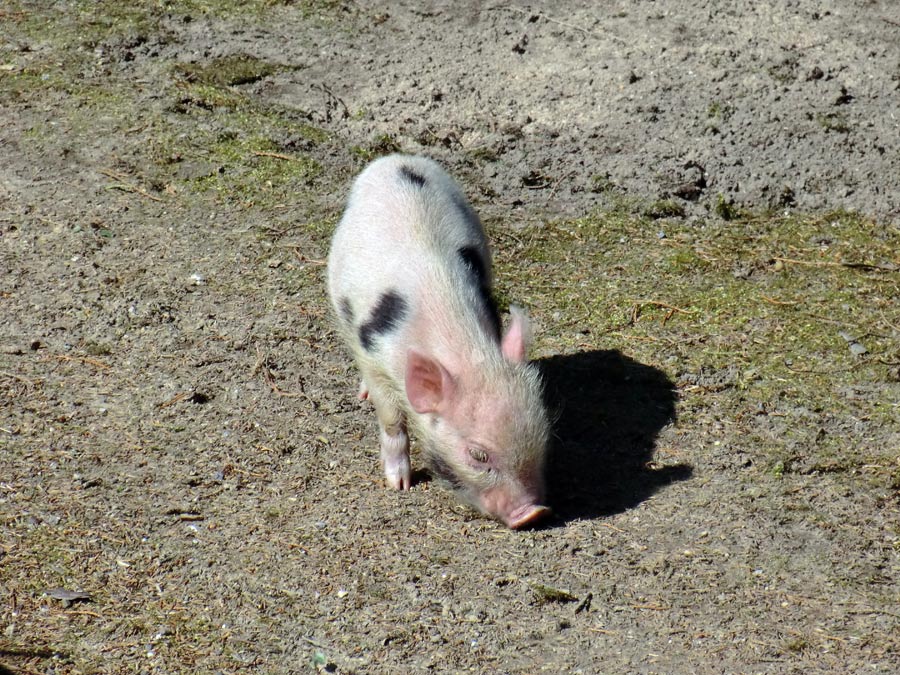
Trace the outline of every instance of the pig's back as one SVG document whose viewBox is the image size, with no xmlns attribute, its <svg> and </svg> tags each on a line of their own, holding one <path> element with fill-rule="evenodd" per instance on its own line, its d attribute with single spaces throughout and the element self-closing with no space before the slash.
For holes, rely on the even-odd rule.
<svg viewBox="0 0 900 675">
<path fill-rule="evenodd" d="M 346 210 L 335 232 L 329 257 L 329 291 L 338 316 L 367 349 L 364 321 L 386 315 L 396 334 L 413 330 L 417 319 L 433 323 L 435 317 L 447 319 L 439 323 L 468 323 L 471 318 L 497 332 L 499 322 L 490 297 L 491 279 L 490 256 L 482 225 L 458 186 L 438 164 L 427 158 L 393 155 L 375 161 L 360 174 L 353 186 Z"/>
</svg>

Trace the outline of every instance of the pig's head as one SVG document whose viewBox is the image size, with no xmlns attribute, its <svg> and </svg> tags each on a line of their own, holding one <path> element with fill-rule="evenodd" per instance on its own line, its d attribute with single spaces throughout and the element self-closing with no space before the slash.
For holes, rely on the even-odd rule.
<svg viewBox="0 0 900 675">
<path fill-rule="evenodd" d="M 544 504 L 544 467 L 549 425 L 541 394 L 541 384 L 537 370 L 526 362 L 528 331 L 527 318 L 514 309 L 510 326 L 497 349 L 495 342 L 485 358 L 465 362 L 452 372 L 438 360 L 413 349 L 408 351 L 405 384 L 410 407 L 422 416 L 420 422 L 426 460 L 433 473 L 443 480 L 465 500 L 483 512 L 499 519 L 513 529 L 529 525 L 550 512 Z"/>
</svg>

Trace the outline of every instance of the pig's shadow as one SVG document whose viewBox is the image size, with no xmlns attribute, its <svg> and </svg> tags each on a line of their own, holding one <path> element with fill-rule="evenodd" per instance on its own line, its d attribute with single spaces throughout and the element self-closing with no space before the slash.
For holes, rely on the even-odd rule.
<svg viewBox="0 0 900 675">
<path fill-rule="evenodd" d="M 663 427 L 675 421 L 676 390 L 671 380 L 660 370 L 637 362 L 616 351 L 598 350 L 569 355 L 559 355 L 535 361 L 544 378 L 546 406 L 555 419 L 547 466 L 548 501 L 558 519 L 565 521 L 614 514 L 635 506 L 664 486 L 691 477 L 693 468 L 685 464 L 658 467 L 651 464 L 657 436 Z"/>
</svg>

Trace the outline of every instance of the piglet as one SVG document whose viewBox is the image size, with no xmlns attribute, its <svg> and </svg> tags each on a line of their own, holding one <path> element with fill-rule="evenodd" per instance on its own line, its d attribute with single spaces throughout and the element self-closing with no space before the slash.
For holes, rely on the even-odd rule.
<svg viewBox="0 0 900 675">
<path fill-rule="evenodd" d="M 474 507 L 516 529 L 532 523 L 550 512 L 544 504 L 544 467 L 549 428 L 537 369 L 526 361 L 529 331 L 527 315 L 513 306 L 507 330 L 501 337 L 501 321 L 492 297 L 492 265 L 487 240 L 480 220 L 453 179 L 435 162 L 424 157 L 393 155 L 373 161 L 355 180 L 345 212 L 335 231 L 328 260 L 328 290 L 340 330 L 363 376 L 359 394 L 374 404 L 380 429 L 381 459 L 388 484 L 399 491 L 411 488 L 409 428 L 417 435 L 428 468 Z"/>
</svg>

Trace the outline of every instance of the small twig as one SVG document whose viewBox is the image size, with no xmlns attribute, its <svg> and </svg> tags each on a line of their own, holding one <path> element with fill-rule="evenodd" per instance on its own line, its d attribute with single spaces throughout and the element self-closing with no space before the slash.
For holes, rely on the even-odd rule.
<svg viewBox="0 0 900 675">
<path fill-rule="evenodd" d="M 37 671 L 32 670 L 21 666 L 16 666 L 16 672 L 22 673 L 24 675 L 43 675 Z"/>
<path fill-rule="evenodd" d="M 307 226 L 307 222 L 299 222 L 280 229 L 270 225 L 263 225 L 262 229 L 273 234 L 276 238 L 281 237 L 292 231 L 303 228 Z M 245 231 L 250 231 L 249 229 Z"/>
<path fill-rule="evenodd" d="M 274 393 L 279 396 L 289 398 L 293 398 L 306 397 L 305 393 L 295 393 L 282 390 L 275 382 L 271 372 L 268 367 L 264 367 L 263 372 L 264 378 Z"/>
<path fill-rule="evenodd" d="M 253 151 L 252 154 L 256 156 L 270 157 L 284 160 L 289 161 L 299 161 L 294 157 L 287 155 L 278 153 L 263 151 Z"/>
<path fill-rule="evenodd" d="M 822 370 L 807 369 L 795 368 L 786 362 L 784 362 L 785 367 L 790 371 L 794 373 L 805 374 L 830 374 L 853 371 L 858 368 L 860 364 L 856 364 L 846 368 L 841 368 Z"/>
<path fill-rule="evenodd" d="M 340 104 L 344 111 L 343 119 L 348 119 L 351 115 L 348 107 L 345 102 L 332 91 L 327 85 L 321 83 L 316 85 L 323 90 L 334 101 Z"/>
<path fill-rule="evenodd" d="M 898 21 L 891 19 L 887 17 L 880 17 L 882 20 L 889 24 L 900 27 L 900 21 Z"/>
<path fill-rule="evenodd" d="M 899 270 L 892 267 L 867 263 L 845 262 L 821 261 L 808 261 L 790 258 L 780 257 L 775 256 L 771 259 L 785 263 L 803 266 L 818 267 L 842 267 L 854 269 L 861 269 L 873 271 L 879 271 L 891 272 Z"/>
<path fill-rule="evenodd" d="M 681 313 L 690 315 L 698 313 L 697 311 L 688 310 L 671 305 L 660 301 L 650 300 L 644 300 L 637 303 L 640 306 L 652 305 L 672 310 Z"/>
<path fill-rule="evenodd" d="M 68 611 L 61 612 L 66 615 L 81 615 L 90 616 L 95 618 L 102 619 L 102 615 L 88 610 L 68 610 Z"/>
<path fill-rule="evenodd" d="M 833 325 L 844 327 L 852 327 L 863 333 L 867 336 L 871 336 L 881 338 L 888 338 L 888 336 L 868 330 L 871 326 L 864 326 L 858 323 L 847 321 L 838 320 L 834 319 L 810 312 L 801 312 L 801 315 L 811 318 Z"/>
<path fill-rule="evenodd" d="M 547 198 L 548 200 L 553 198 L 555 195 L 562 182 L 574 175 L 577 173 L 573 170 L 566 174 L 561 177 L 553 186 L 550 193 Z"/>
<path fill-rule="evenodd" d="M 111 366 L 95 359 L 87 357 L 75 357 L 59 354 L 51 354 L 52 357 L 61 361 L 76 361 L 89 364 L 102 369 L 110 369 Z"/>
<path fill-rule="evenodd" d="M 287 398 L 303 398 L 312 401 L 310 397 L 303 389 L 302 380 L 301 380 L 299 393 L 288 392 L 283 390 L 278 386 L 268 365 L 268 354 L 264 355 L 260 354 L 259 348 L 257 346 L 257 362 L 254 367 L 253 372 L 255 374 L 262 372 L 263 377 L 274 393 L 279 396 Z"/>
<path fill-rule="evenodd" d="M 35 386 L 35 382 L 23 376 L 18 375 L 7 371 L 0 371 L 0 377 L 9 377 L 20 381 L 24 383 L 29 387 L 33 388 Z"/>
<path fill-rule="evenodd" d="M 633 335 L 616 330 L 612 330 L 608 334 L 612 336 L 622 338 L 622 339 L 633 340 L 641 342 L 662 343 L 673 345 L 679 342 L 670 338 L 649 336 Z M 591 344 L 585 344 L 585 346 L 594 346 Z"/>
<path fill-rule="evenodd" d="M 668 314 L 663 319 L 662 324 L 664 325 L 675 312 L 690 315 L 696 314 L 696 311 L 687 310 L 659 301 L 648 300 L 636 302 L 632 307 L 630 321 L 631 325 L 637 324 L 642 308 L 648 305 L 660 307 L 669 310 Z"/>
<path fill-rule="evenodd" d="M 663 327 L 674 314 L 676 310 L 670 309 L 664 316 L 662 320 L 661 324 Z"/>
<path fill-rule="evenodd" d="M 764 295 L 760 296 L 766 301 L 772 304 L 790 306 L 800 304 L 800 301 L 782 301 L 774 299 Z"/>
<path fill-rule="evenodd" d="M 840 636 L 829 635 L 823 632 L 819 628 L 819 632 L 822 638 L 829 640 L 841 642 L 848 642 L 848 638 L 838 637 Z"/>
<path fill-rule="evenodd" d="M 623 534 L 627 533 L 623 530 L 612 525 L 608 523 L 601 523 L 603 526 L 613 530 L 619 533 Z"/>
<path fill-rule="evenodd" d="M 322 266 L 326 265 L 326 261 L 321 259 L 317 259 L 307 258 L 304 254 L 300 253 L 296 247 L 292 247 L 295 255 L 301 262 Z"/>
<path fill-rule="evenodd" d="M 900 613 L 892 612 L 885 610 L 870 608 L 865 609 L 848 609 L 847 612 L 849 614 L 880 614 L 900 619 Z"/>
<path fill-rule="evenodd" d="M 125 177 L 110 170 L 102 169 L 98 171 L 104 175 L 119 181 L 120 183 L 108 186 L 109 189 L 119 189 L 128 192 L 133 192 L 157 202 L 162 202 L 165 200 L 150 194 L 143 189 L 130 183 L 126 182 Z"/>
<path fill-rule="evenodd" d="M 165 408 L 170 406 L 178 402 L 187 398 L 192 395 L 192 392 L 181 392 L 170 399 L 162 403 L 158 404 L 158 408 Z"/>
<path fill-rule="evenodd" d="M 498 230 L 492 234 L 497 237 L 507 237 L 515 241 L 520 247 L 524 247 L 525 243 L 521 239 L 511 232 L 504 230 Z"/>
</svg>

